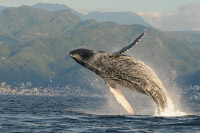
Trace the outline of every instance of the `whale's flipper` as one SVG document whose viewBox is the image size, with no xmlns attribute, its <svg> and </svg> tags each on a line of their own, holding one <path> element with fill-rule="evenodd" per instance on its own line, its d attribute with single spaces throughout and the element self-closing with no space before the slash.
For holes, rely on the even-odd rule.
<svg viewBox="0 0 200 133">
<path fill-rule="evenodd" d="M 107 85 L 110 89 L 110 90 L 114 95 L 116 99 L 118 102 L 119 103 L 123 106 L 126 111 L 131 114 L 135 114 L 135 111 L 134 110 L 129 103 L 120 89 L 121 88 L 117 88 L 116 85 L 112 85 L 112 88 L 111 85 L 107 83 Z"/>
<path fill-rule="evenodd" d="M 128 45 L 124 47 L 120 50 L 116 52 L 113 53 L 112 56 L 116 56 L 117 57 L 124 54 L 126 52 L 134 45 L 138 43 L 140 40 L 141 42 L 142 37 L 146 34 L 146 31 L 145 31 L 132 42 Z"/>
</svg>

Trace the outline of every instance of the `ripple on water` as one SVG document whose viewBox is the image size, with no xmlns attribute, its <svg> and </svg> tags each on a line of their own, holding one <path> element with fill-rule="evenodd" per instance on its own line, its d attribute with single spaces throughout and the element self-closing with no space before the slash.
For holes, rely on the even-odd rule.
<svg viewBox="0 0 200 133">
<path fill-rule="evenodd" d="M 112 116 L 110 111 L 106 112 L 107 106 L 104 107 L 102 102 L 105 101 L 101 98 L 67 97 L 57 97 L 35 96 L 0 96 L 0 132 L 128 132 L 133 131 L 138 132 L 189 132 L 191 131 L 196 132 L 200 131 L 200 116 L 196 115 L 190 115 L 178 117 L 165 117 L 161 116 L 141 115 L 121 115 L 113 114 Z"/>
</svg>

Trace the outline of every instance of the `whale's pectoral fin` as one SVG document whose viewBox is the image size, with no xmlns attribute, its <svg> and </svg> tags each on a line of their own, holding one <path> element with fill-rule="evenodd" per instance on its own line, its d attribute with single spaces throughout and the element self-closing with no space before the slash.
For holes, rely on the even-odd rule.
<svg viewBox="0 0 200 133">
<path fill-rule="evenodd" d="M 120 50 L 112 54 L 112 56 L 116 56 L 117 57 L 123 54 L 127 51 L 133 46 L 139 42 L 139 40 L 140 42 L 142 38 L 146 33 L 146 31 L 145 31 L 133 41 L 128 45 L 124 47 Z"/>
<path fill-rule="evenodd" d="M 116 86 L 118 85 L 112 84 L 107 83 L 107 85 L 112 93 L 113 93 L 115 97 L 118 102 L 119 103 L 123 106 L 126 111 L 131 114 L 135 114 L 135 111 L 134 110 L 129 103 L 122 92 L 119 87 Z"/>
</svg>

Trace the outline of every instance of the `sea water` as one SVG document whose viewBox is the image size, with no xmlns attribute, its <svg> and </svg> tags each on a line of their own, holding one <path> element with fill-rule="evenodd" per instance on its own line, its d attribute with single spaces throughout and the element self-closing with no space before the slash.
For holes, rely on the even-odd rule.
<svg viewBox="0 0 200 133">
<path fill-rule="evenodd" d="M 195 101 L 188 101 L 188 104 L 191 109 L 191 113 L 185 115 L 179 116 L 157 116 L 153 115 L 147 113 L 147 115 L 138 113 L 137 111 L 137 115 L 130 115 L 125 113 L 120 113 L 119 109 L 116 108 L 117 104 L 111 108 L 110 102 L 107 102 L 111 99 L 107 96 L 96 95 L 96 96 L 91 95 L 87 96 L 34 96 L 12 95 L 0 95 L 0 133 L 19 132 L 40 132 L 44 133 L 53 132 L 63 133 L 70 132 L 159 132 L 157 133 L 164 132 L 168 133 L 173 132 L 185 132 L 200 133 L 200 102 L 198 99 Z M 147 110 L 145 105 L 140 105 L 140 107 Z"/>
</svg>

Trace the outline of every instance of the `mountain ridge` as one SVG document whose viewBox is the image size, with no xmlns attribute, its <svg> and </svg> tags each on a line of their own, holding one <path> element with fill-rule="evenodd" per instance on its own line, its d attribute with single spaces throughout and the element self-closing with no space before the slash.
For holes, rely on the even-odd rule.
<svg viewBox="0 0 200 133">
<path fill-rule="evenodd" d="M 104 22 L 111 21 L 115 22 L 119 24 L 124 24 L 128 25 L 135 24 L 139 24 L 149 27 L 151 26 L 146 22 L 143 19 L 143 18 L 136 14 L 132 12 L 127 12 L 129 11 L 125 12 L 99 12 L 95 11 L 97 12 L 91 12 L 87 14 L 84 18 L 85 19 L 94 19 L 98 21 L 99 22 Z"/>
<path fill-rule="evenodd" d="M 61 4 L 55 3 L 57 4 L 43 3 L 38 3 L 32 6 L 32 7 L 46 10 L 51 12 L 63 10 L 69 10 L 76 15 L 80 17 L 84 16 L 80 13 L 67 6 L 68 5 Z"/>
<path fill-rule="evenodd" d="M 81 19 L 86 20 L 90 19 L 94 19 L 99 22 L 104 22 L 111 21 L 115 22 L 119 24 L 125 24 L 129 25 L 134 24 L 140 24 L 146 26 L 151 26 L 146 22 L 144 21 L 142 17 L 132 12 L 103 12 L 91 12 L 86 15 L 84 15 L 80 13 L 65 5 L 61 4 L 55 4 L 43 3 L 39 3 L 34 5 L 31 7 L 43 9 L 49 11 L 57 11 L 62 10 L 64 9 L 69 10 L 73 13 L 81 18 Z"/>
</svg>

